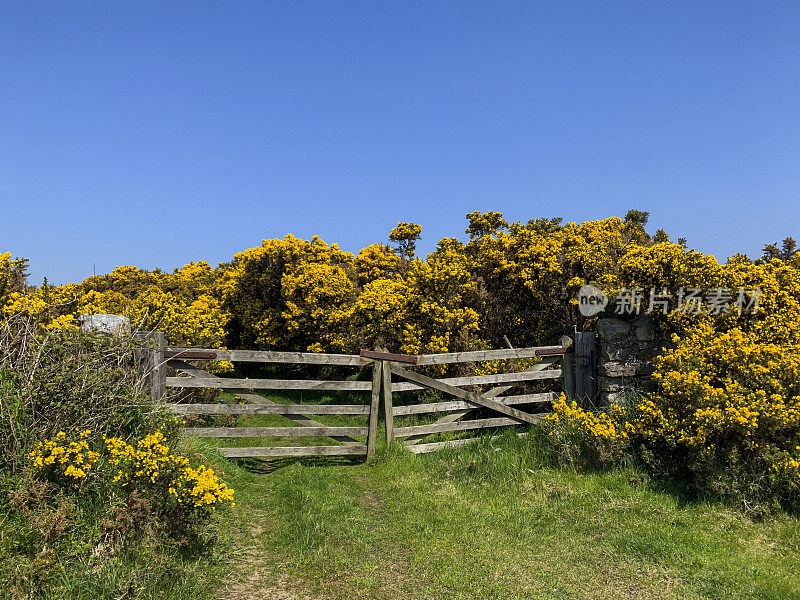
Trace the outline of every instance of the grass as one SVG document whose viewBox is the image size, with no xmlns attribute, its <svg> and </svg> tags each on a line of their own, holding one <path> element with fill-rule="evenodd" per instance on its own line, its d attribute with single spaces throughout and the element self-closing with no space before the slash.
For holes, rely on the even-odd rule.
<svg viewBox="0 0 800 600">
<path fill-rule="evenodd" d="M 369 463 L 333 458 L 227 461 L 213 451 L 223 440 L 191 440 L 196 450 L 218 465 L 237 491 L 237 506 L 229 511 L 222 524 L 229 569 L 219 593 L 226 598 L 274 597 L 285 598 L 375 599 L 478 598 L 494 599 L 561 598 L 800 599 L 800 521 L 783 514 L 757 523 L 717 503 L 690 501 L 662 489 L 635 469 L 593 474 L 578 473 L 554 465 L 548 451 L 536 436 L 523 440 L 509 433 L 498 440 L 417 456 L 392 446 Z"/>
<path fill-rule="evenodd" d="M 90 559 L 57 573 L 46 598 L 157 598 L 168 600 L 218 598 L 236 600 L 253 598 L 354 600 L 433 599 L 759 599 L 800 600 L 800 519 L 781 513 L 758 523 L 718 503 L 693 500 L 658 485 L 635 468 L 584 474 L 557 465 L 545 441 L 535 432 L 522 439 L 509 430 L 493 441 L 487 435 L 475 444 L 416 456 L 394 444 L 366 463 L 361 458 L 331 457 L 227 460 L 219 454 L 217 447 L 266 444 L 262 439 L 183 439 L 179 452 L 212 465 L 236 492 L 236 507 L 221 510 L 215 528 L 220 542 L 211 555 L 189 555 L 178 546 L 166 547 L 145 536 L 143 542 L 99 566 Z M 294 424 L 277 415 L 254 415 L 236 421 L 250 426 Z M 323 403 L 331 401 L 322 394 L 270 395 L 278 402 Z M 327 438 L 299 437 L 266 441 L 275 445 L 332 444 Z M 329 425 L 360 425 L 364 416 L 318 416 Z M 0 526 L 0 543 L 9 525 Z M 92 531 L 85 539 L 98 539 L 98 531 Z M 404 422 L 422 422 L 417 416 Z"/>
<path fill-rule="evenodd" d="M 0 519 L 0 597 L 16 600 L 39 598 L 50 599 L 117 598 L 160 598 L 172 600 L 191 600 L 212 596 L 208 586 L 217 586 L 218 576 L 226 569 L 221 555 L 187 548 L 178 543 L 167 543 L 162 536 L 157 536 L 148 525 L 120 551 L 114 541 L 103 533 L 101 506 L 91 506 L 85 502 L 77 503 L 68 497 L 68 508 L 64 513 L 34 508 L 29 519 L 17 513 L 5 513 Z M 41 547 L 41 531 L 62 531 Z M 38 550 L 34 557 L 27 551 L 32 547 Z"/>
<path fill-rule="evenodd" d="M 209 593 L 208 587 L 209 581 L 216 585 L 218 581 L 211 573 L 220 566 L 218 558 L 185 557 L 178 549 L 165 548 L 162 544 L 140 543 L 131 551 L 115 557 L 112 563 L 101 566 L 87 562 L 62 571 L 53 576 L 47 589 L 41 597 L 54 599 L 65 598 L 113 598 L 117 597 L 128 598 L 163 598 L 173 600 L 188 600 L 206 597 Z M 12 598 L 23 597 L 12 594 Z"/>
</svg>

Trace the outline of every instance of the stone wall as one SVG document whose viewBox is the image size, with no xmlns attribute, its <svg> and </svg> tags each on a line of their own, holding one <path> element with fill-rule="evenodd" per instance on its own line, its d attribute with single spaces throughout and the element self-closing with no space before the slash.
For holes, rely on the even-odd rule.
<svg viewBox="0 0 800 600">
<path fill-rule="evenodd" d="M 632 319 L 601 318 L 597 323 L 598 345 L 598 391 L 600 406 L 622 401 L 628 393 L 635 390 L 652 391 L 656 386 L 651 377 L 654 369 L 653 360 L 663 345 L 648 315 L 639 315 Z"/>
</svg>

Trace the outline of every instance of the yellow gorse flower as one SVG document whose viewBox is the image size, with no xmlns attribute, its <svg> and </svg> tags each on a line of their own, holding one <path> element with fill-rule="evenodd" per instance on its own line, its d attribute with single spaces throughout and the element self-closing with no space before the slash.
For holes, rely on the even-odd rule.
<svg viewBox="0 0 800 600">
<path fill-rule="evenodd" d="M 567 403 L 565 395 L 562 394 L 553 404 L 553 412 L 543 417 L 542 421 L 546 424 L 564 423 L 577 433 L 610 440 L 626 440 L 629 434 L 624 418 L 623 410 L 618 406 L 612 406 L 608 412 L 594 412 L 583 409 L 574 401 Z"/>
<path fill-rule="evenodd" d="M 75 480 L 85 478 L 96 464 L 100 457 L 99 453 L 90 450 L 87 439 L 92 432 L 88 430 L 76 430 L 73 435 L 75 439 L 69 440 L 66 432 L 62 431 L 57 433 L 54 439 L 37 443 L 33 450 L 29 453 L 29 458 L 35 468 L 40 469 L 54 470 L 59 474 Z"/>
<path fill-rule="evenodd" d="M 119 438 L 104 438 L 109 457 L 109 463 L 119 468 L 113 480 L 127 486 L 140 480 L 148 484 L 163 486 L 167 494 L 175 498 L 178 503 L 198 507 L 206 507 L 214 508 L 218 504 L 226 502 L 233 506 L 233 490 L 220 481 L 213 470 L 202 465 L 195 469 L 191 467 L 187 458 L 179 455 L 171 454 L 162 431 L 157 431 L 131 445 Z"/>
<path fill-rule="evenodd" d="M 221 482 L 213 470 L 203 465 L 192 468 L 187 458 L 171 453 L 164 432 L 160 430 L 130 444 L 121 438 L 102 436 L 107 462 L 115 471 L 113 481 L 127 487 L 135 483 L 163 490 L 180 504 L 195 508 L 207 507 L 212 509 L 222 503 L 229 503 L 232 507 L 234 491 Z M 70 435 L 61 430 L 53 439 L 38 443 L 29 455 L 34 468 L 47 471 L 51 470 L 72 480 L 84 479 L 95 467 L 101 456 L 100 452 L 92 451 L 89 444 L 90 430 L 75 431 Z"/>
</svg>

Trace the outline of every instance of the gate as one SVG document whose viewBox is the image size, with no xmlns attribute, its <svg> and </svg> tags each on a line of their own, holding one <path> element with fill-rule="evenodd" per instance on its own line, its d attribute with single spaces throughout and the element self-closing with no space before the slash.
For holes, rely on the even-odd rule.
<svg viewBox="0 0 800 600">
<path fill-rule="evenodd" d="M 182 348 L 168 348 L 163 351 L 168 366 L 176 368 L 179 376 L 165 377 L 165 388 L 215 388 L 231 393 L 248 404 L 217 403 L 203 404 L 167 404 L 174 413 L 185 415 L 280 415 L 298 424 L 298 426 L 274 427 L 189 427 L 182 429 L 185 435 L 195 437 L 249 438 L 312 436 L 331 438 L 341 445 L 269 446 L 218 448 L 223 455 L 236 458 L 253 457 L 364 455 L 368 457 L 374 455 L 377 430 L 379 400 L 380 370 L 374 363 L 372 381 L 350 381 L 299 379 L 238 379 L 218 377 L 193 365 L 188 361 L 209 360 L 271 364 L 294 364 L 362 367 L 374 362 L 355 355 Z M 252 390 L 301 390 L 369 393 L 369 404 L 278 404 Z M 307 415 L 362 415 L 367 422 L 359 426 L 329 426 Z"/>
<path fill-rule="evenodd" d="M 294 426 L 243 426 L 238 424 L 212 427 L 183 427 L 184 436 L 196 437 L 235 438 L 302 437 L 329 438 L 338 445 L 219 447 L 221 454 L 232 458 L 306 456 L 373 456 L 378 432 L 379 405 L 382 397 L 387 445 L 397 438 L 408 451 L 419 453 L 470 443 L 476 438 L 426 442 L 430 435 L 532 425 L 538 423 L 560 390 L 573 394 L 576 378 L 572 339 L 564 335 L 559 346 L 516 348 L 414 356 L 364 350 L 358 355 L 166 347 L 162 333 L 147 334 L 155 343 L 149 358 L 152 396 L 160 400 L 166 399 L 166 389 L 218 389 L 235 395 L 236 402 L 194 403 L 167 403 L 176 415 L 279 415 L 294 422 Z M 199 367 L 195 361 L 220 361 L 288 365 L 317 365 L 331 367 L 349 367 L 372 370 L 370 380 L 239 378 L 221 377 Z M 255 392 L 257 390 L 298 390 L 364 394 L 364 402 L 301 404 L 278 403 Z M 481 364 L 488 361 L 502 361 L 505 368 L 490 374 L 437 378 L 419 371 L 432 368 L 467 363 Z M 441 401 L 417 403 L 407 402 L 405 393 L 428 389 L 448 397 Z M 557 388 L 531 393 L 514 393 L 514 389 L 531 381 Z M 448 413 L 431 422 L 406 424 L 401 421 L 438 413 Z M 347 424 L 327 424 L 311 416 L 347 420 Z M 511 368 L 521 361 L 535 362 L 520 370 Z M 175 375 L 167 376 L 165 365 L 175 370 Z M 480 386 L 494 386 L 481 392 Z M 356 417 L 361 423 L 349 425 Z"/>
<path fill-rule="evenodd" d="M 546 408 L 559 394 L 553 391 L 535 393 L 507 394 L 521 383 L 536 381 L 552 381 L 561 384 L 566 370 L 568 379 L 574 374 L 570 339 L 565 337 L 559 346 L 536 347 L 424 355 L 416 357 L 401 357 L 362 350 L 361 355 L 382 360 L 383 388 L 387 445 L 397 438 L 403 439 L 403 447 L 415 453 L 424 453 L 444 447 L 468 444 L 476 439 L 472 438 L 423 443 L 428 436 L 443 433 L 468 431 L 522 425 L 532 425 L 539 422 L 544 413 L 539 410 L 528 412 L 532 409 Z M 526 359 L 536 359 L 536 363 L 523 370 L 457 377 L 435 378 L 410 370 L 414 366 L 419 367 Z M 434 390 L 456 399 L 427 403 L 395 405 L 395 394 L 422 389 Z M 449 413 L 433 422 L 421 425 L 395 426 L 395 418 L 442 412 Z M 480 409 L 488 409 L 492 417 L 468 418 Z M 471 391 L 462 388 L 474 388 L 488 384 L 500 384 L 483 392 Z M 401 380 L 393 383 L 392 375 Z"/>
</svg>

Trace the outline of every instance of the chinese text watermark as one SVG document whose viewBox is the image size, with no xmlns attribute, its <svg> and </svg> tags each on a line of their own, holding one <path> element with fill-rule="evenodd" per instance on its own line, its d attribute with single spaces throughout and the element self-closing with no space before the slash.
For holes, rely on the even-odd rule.
<svg viewBox="0 0 800 600">
<path fill-rule="evenodd" d="M 761 291 L 760 287 L 753 289 L 716 287 L 707 290 L 691 287 L 681 287 L 674 293 L 665 288 L 631 288 L 623 287 L 616 292 L 614 306 L 614 314 L 649 314 L 656 313 L 667 314 L 670 310 L 690 314 L 707 314 L 716 315 L 733 314 L 735 310 L 740 314 L 758 314 Z M 609 303 L 609 296 L 593 285 L 583 285 L 578 293 L 578 304 L 580 312 L 585 316 L 591 316 L 603 311 Z"/>
</svg>

